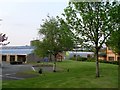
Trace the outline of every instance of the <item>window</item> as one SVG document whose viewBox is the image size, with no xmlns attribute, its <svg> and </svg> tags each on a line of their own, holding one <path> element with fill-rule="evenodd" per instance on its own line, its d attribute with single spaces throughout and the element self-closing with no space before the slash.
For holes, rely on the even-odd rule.
<svg viewBox="0 0 120 90">
<path fill-rule="evenodd" d="M 109 59 L 109 61 L 114 61 L 114 57 L 108 57 Z"/>
<path fill-rule="evenodd" d="M 117 57 L 117 60 L 120 60 L 120 57 Z"/>
</svg>

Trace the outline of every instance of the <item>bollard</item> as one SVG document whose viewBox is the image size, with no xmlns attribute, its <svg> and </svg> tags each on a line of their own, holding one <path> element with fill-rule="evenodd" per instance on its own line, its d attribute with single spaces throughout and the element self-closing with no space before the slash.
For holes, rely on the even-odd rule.
<svg viewBox="0 0 120 90">
<path fill-rule="evenodd" d="M 42 69 L 40 67 L 39 74 L 42 74 Z"/>
<path fill-rule="evenodd" d="M 67 72 L 69 72 L 69 69 L 67 69 Z"/>
</svg>

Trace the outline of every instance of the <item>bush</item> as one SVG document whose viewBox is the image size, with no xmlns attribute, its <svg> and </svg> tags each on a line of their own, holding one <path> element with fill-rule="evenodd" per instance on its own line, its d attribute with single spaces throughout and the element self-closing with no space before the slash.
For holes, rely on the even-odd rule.
<svg viewBox="0 0 120 90">
<path fill-rule="evenodd" d="M 87 61 L 87 58 L 78 56 L 77 59 L 77 61 Z"/>
<path fill-rule="evenodd" d="M 71 57 L 70 60 L 76 60 L 76 57 Z"/>
<path fill-rule="evenodd" d="M 87 58 L 87 62 L 95 62 L 95 58 L 93 57 L 89 57 L 91 58 Z"/>
<path fill-rule="evenodd" d="M 77 56 L 77 61 L 87 61 L 87 59 L 88 58 L 84 57 Z M 71 60 L 76 60 L 76 56 L 75 58 L 74 56 L 69 59 Z"/>
<path fill-rule="evenodd" d="M 98 62 L 102 63 L 106 63 L 119 65 L 119 62 L 117 61 L 111 61 L 101 60 Z"/>
</svg>

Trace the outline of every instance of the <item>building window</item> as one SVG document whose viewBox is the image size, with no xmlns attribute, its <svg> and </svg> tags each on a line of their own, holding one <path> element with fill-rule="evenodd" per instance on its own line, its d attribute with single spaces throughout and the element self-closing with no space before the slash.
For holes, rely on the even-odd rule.
<svg viewBox="0 0 120 90">
<path fill-rule="evenodd" d="M 120 57 L 117 57 L 117 60 L 120 60 Z"/>
<path fill-rule="evenodd" d="M 114 61 L 114 57 L 108 57 L 109 59 L 109 61 Z"/>
<path fill-rule="evenodd" d="M 2 61 L 7 61 L 7 56 L 5 55 L 2 56 Z"/>
<path fill-rule="evenodd" d="M 10 58 L 11 63 L 13 61 L 15 61 L 15 56 L 11 55 Z"/>
</svg>

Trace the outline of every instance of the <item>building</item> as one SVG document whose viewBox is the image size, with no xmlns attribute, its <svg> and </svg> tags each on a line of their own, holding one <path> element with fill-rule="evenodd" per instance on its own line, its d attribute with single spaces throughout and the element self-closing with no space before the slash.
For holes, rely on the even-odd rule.
<svg viewBox="0 0 120 90">
<path fill-rule="evenodd" d="M 38 57 L 38 56 L 33 53 L 35 52 L 33 52 L 35 48 L 33 47 L 35 46 L 4 46 L 0 48 L 0 55 L 2 56 L 2 60 L 0 60 L 1 61 L 11 62 L 18 61 L 19 63 L 19 61 L 24 63 L 31 62 L 37 62 L 40 61 L 38 62 L 45 61 L 44 59 L 47 57 Z M 57 61 L 61 61 L 65 58 L 64 57 L 63 53 L 58 53 L 56 57 Z M 54 59 L 53 54 L 52 56 L 52 60 L 51 61 L 55 60 Z"/>
<path fill-rule="evenodd" d="M 31 55 L 32 51 L 33 53 L 34 47 L 30 46 L 4 46 L 0 48 L 0 53 L 2 57 L 2 61 L 10 62 L 15 61 L 21 61 L 25 63 L 28 61 L 28 58 L 27 58 L 30 53 Z"/>
<path fill-rule="evenodd" d="M 101 60 L 112 61 L 116 61 L 120 60 L 120 55 L 114 53 L 111 48 L 107 47 L 105 48 L 103 48 L 105 49 L 100 52 L 99 53 L 99 59 Z"/>
<path fill-rule="evenodd" d="M 69 59 L 75 56 L 78 56 L 87 58 L 88 56 L 93 57 L 94 56 L 94 52 L 86 52 L 76 51 L 78 52 L 73 51 L 69 51 L 67 52 L 68 54 L 66 58 Z"/>
<path fill-rule="evenodd" d="M 106 60 L 106 55 L 107 57 L 106 52 L 99 52 L 99 56 L 98 59 L 101 60 Z"/>
<path fill-rule="evenodd" d="M 116 61 L 120 60 L 120 55 L 114 53 L 111 48 L 107 47 L 106 50 L 106 56 L 107 54 L 106 59 L 108 61 Z"/>
</svg>

